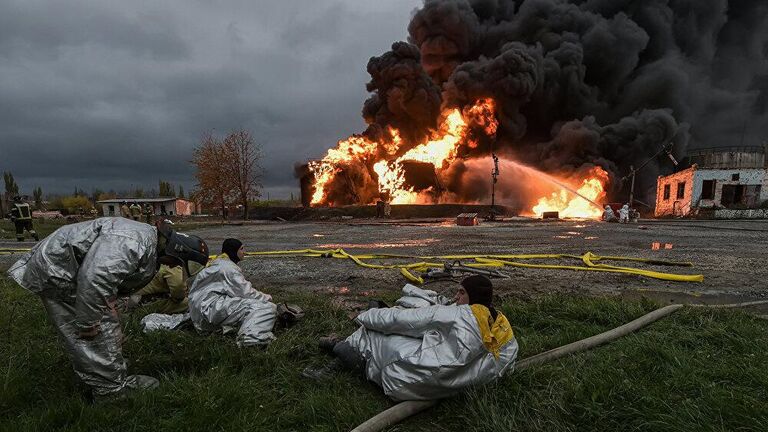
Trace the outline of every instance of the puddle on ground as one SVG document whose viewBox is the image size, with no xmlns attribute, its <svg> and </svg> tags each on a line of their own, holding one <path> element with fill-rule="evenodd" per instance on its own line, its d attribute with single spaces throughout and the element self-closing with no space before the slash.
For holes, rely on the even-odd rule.
<svg viewBox="0 0 768 432">
<path fill-rule="evenodd" d="M 563 234 L 574 236 L 578 236 L 583 234 L 581 232 L 569 231 L 570 232 L 566 232 Z"/>
<path fill-rule="evenodd" d="M 361 248 L 370 248 L 374 249 L 379 248 L 398 248 L 413 247 L 426 246 L 441 241 L 432 237 L 427 239 L 405 240 L 399 242 L 363 243 L 347 243 L 325 244 L 316 245 L 319 248 L 324 248 L 335 249 L 340 248 L 344 249 Z"/>
<path fill-rule="evenodd" d="M 662 249 L 669 250 L 673 249 L 673 245 L 674 244 L 670 243 L 653 242 L 651 245 L 651 249 L 654 250 L 660 250 Z"/>
<path fill-rule="evenodd" d="M 765 298 L 757 298 L 753 296 L 745 296 L 733 294 L 713 293 L 713 294 L 693 292 L 680 292 L 664 291 L 644 289 L 622 291 L 621 297 L 633 300 L 638 300 L 644 297 L 657 301 L 663 304 L 705 304 L 710 305 L 742 303 L 757 300 L 765 300 Z M 761 308 L 768 308 L 768 305 L 762 305 Z"/>
<path fill-rule="evenodd" d="M 583 238 L 586 240 L 592 240 L 599 239 L 599 237 L 597 236 L 588 236 Z"/>
<path fill-rule="evenodd" d="M 555 235 L 557 236 L 553 236 L 553 238 L 558 239 L 571 239 L 572 237 L 573 236 L 561 235 Z"/>
</svg>

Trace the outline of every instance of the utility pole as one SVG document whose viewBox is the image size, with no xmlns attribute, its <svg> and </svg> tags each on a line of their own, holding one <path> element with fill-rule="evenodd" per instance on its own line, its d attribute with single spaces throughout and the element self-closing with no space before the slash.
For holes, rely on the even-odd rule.
<svg viewBox="0 0 768 432">
<path fill-rule="evenodd" d="M 492 170 L 492 197 L 491 208 L 493 212 L 495 209 L 495 187 L 499 173 L 499 166 L 498 164 L 499 160 L 496 154 L 493 152 L 492 156 L 494 164 L 494 168 Z"/>
<path fill-rule="evenodd" d="M 494 145 L 494 141 L 492 138 L 491 143 L 491 153 L 494 166 L 493 167 L 491 172 L 492 180 L 492 190 L 490 216 L 489 220 L 494 221 L 496 216 L 495 203 L 495 187 L 499 173 L 499 166 L 498 164 L 499 160 L 494 150 L 493 143 Z"/>
<path fill-rule="evenodd" d="M 649 163 L 661 154 L 665 152 L 674 165 L 677 166 L 678 162 L 672 154 L 672 141 L 662 146 L 662 147 L 659 151 L 644 162 L 636 169 L 632 164 L 630 167 L 630 172 L 620 180 L 623 182 L 627 180 L 631 177 L 631 184 L 629 196 L 629 209 L 633 208 L 635 179 L 637 173 Z"/>
</svg>

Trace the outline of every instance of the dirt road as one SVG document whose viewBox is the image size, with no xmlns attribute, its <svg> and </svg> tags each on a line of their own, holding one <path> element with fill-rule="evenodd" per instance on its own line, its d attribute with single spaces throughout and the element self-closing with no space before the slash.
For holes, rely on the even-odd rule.
<svg viewBox="0 0 768 432">
<path fill-rule="evenodd" d="M 511 278 L 496 280 L 499 294 L 505 296 L 526 297 L 555 292 L 619 295 L 635 298 L 645 296 L 666 301 L 702 302 L 715 303 L 768 297 L 768 221 L 647 221 L 630 225 L 610 224 L 591 221 L 561 221 L 547 222 L 520 219 L 506 222 L 485 223 L 475 227 L 456 227 L 452 221 L 393 221 L 382 223 L 372 220 L 294 223 L 266 222 L 202 228 L 194 231 L 208 242 L 213 253 L 218 252 L 221 242 L 229 236 L 243 240 L 248 251 L 314 248 L 345 248 L 349 253 L 380 252 L 420 255 L 467 253 L 558 253 L 581 254 L 588 251 L 601 255 L 617 255 L 694 262 L 694 268 L 644 267 L 664 271 L 704 274 L 704 283 L 667 282 L 638 276 L 561 270 L 508 269 Z M 323 293 L 348 295 L 347 301 L 354 303 L 398 289 L 406 282 L 397 270 L 374 270 L 361 268 L 346 260 L 310 258 L 247 258 L 242 266 L 255 285 L 268 292 L 287 290 L 309 290 Z M 429 285 L 432 289 L 449 292 L 455 286 L 450 281 Z M 0 256 L 0 268 L 7 268 L 13 258 Z M 0 247 L 15 247 L 17 243 L 5 242 Z M 653 243 L 659 243 L 660 250 L 653 250 Z"/>
</svg>

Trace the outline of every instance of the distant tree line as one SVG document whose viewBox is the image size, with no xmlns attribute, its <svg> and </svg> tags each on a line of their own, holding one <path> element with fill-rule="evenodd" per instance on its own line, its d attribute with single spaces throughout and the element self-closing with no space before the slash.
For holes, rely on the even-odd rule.
<svg viewBox="0 0 768 432">
<path fill-rule="evenodd" d="M 100 209 L 96 205 L 98 201 L 121 198 L 149 198 L 168 197 L 185 198 L 185 192 L 182 185 L 175 186 L 167 181 L 159 180 L 158 190 L 154 189 L 147 191 L 140 187 L 135 189 L 119 191 L 112 190 L 106 191 L 94 187 L 89 194 L 84 189 L 76 187 L 71 195 L 61 194 L 49 194 L 45 198 L 42 188 L 37 186 L 32 189 L 30 204 L 34 210 L 58 210 L 65 214 L 78 214 L 81 210 L 89 214 L 92 208 Z M 7 171 L 3 173 L 4 191 L 0 200 L 0 218 L 5 216 L 9 211 L 13 196 L 20 195 L 20 188 L 12 173 Z"/>
</svg>

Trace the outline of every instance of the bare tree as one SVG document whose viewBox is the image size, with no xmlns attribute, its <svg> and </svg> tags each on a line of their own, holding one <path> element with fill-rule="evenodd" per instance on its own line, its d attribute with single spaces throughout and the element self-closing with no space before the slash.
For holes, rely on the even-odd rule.
<svg viewBox="0 0 768 432">
<path fill-rule="evenodd" d="M 241 129 L 231 133 L 224 139 L 223 144 L 227 155 L 228 175 L 234 186 L 234 192 L 237 199 L 243 207 L 243 218 L 248 220 L 249 206 L 249 200 L 257 198 L 261 195 L 260 190 L 261 169 L 259 162 L 262 156 L 260 145 L 254 141 L 253 137 L 248 131 Z"/>
<path fill-rule="evenodd" d="M 229 158 L 224 143 L 218 140 L 210 133 L 206 133 L 202 138 L 199 146 L 194 150 L 192 163 L 196 168 L 195 177 L 197 181 L 195 198 L 205 204 L 215 206 L 220 208 L 223 216 L 226 216 L 226 207 L 229 203 L 233 195 L 235 187 L 232 181 Z"/>
</svg>

